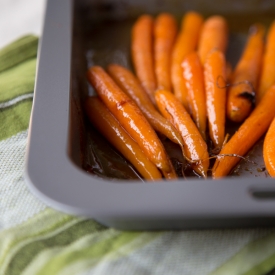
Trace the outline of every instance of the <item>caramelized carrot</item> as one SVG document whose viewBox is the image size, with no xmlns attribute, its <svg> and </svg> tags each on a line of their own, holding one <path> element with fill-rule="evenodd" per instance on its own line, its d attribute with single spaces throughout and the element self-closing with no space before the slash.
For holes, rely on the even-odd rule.
<svg viewBox="0 0 275 275">
<path fill-rule="evenodd" d="M 191 161 L 192 168 L 199 174 L 206 178 L 207 176 L 207 170 L 209 166 L 209 158 L 206 144 L 196 126 L 190 116 L 181 103 L 173 94 L 168 91 L 162 90 L 158 90 L 155 95 L 156 99 L 157 105 L 162 114 L 173 123 L 176 128 L 180 133 L 183 139 L 184 145 L 184 155 L 186 156 L 187 160 Z"/>
<path fill-rule="evenodd" d="M 259 102 L 268 88 L 272 86 L 275 82 L 275 22 L 274 20 L 268 31 L 265 49 L 264 54 L 262 67 L 260 79 L 259 83 L 259 87 L 257 91 L 256 98 L 257 103 Z"/>
<path fill-rule="evenodd" d="M 171 90 L 172 86 L 171 81 L 171 54 L 177 32 L 177 24 L 175 18 L 170 14 L 166 13 L 162 13 L 156 17 L 154 28 L 154 52 L 155 68 L 155 72 L 157 83 L 157 89 L 164 89 Z"/>
<path fill-rule="evenodd" d="M 225 53 L 227 47 L 228 41 L 228 27 L 227 22 L 224 17 L 216 15 L 209 17 L 204 23 L 202 27 L 201 34 L 199 39 L 198 50 L 198 54 L 203 65 L 205 61 L 208 54 L 211 50 L 215 48 Z"/>
<path fill-rule="evenodd" d="M 88 71 L 88 78 L 90 82 L 103 102 L 117 119 L 132 138 L 136 141 L 147 156 L 160 170 L 167 172 L 171 172 L 171 166 L 166 152 L 163 145 L 159 139 L 156 133 L 151 126 L 133 100 L 128 97 L 115 83 L 111 77 L 99 66 L 93 66 Z"/>
<path fill-rule="evenodd" d="M 227 106 L 227 115 L 229 119 L 235 122 L 241 122 L 245 120 L 249 115 L 253 108 L 255 100 L 255 90 L 257 89 L 258 79 L 261 68 L 261 63 L 263 54 L 264 40 L 264 27 L 258 23 L 257 25 L 253 25 L 250 29 L 250 33 L 244 50 L 240 59 L 233 73 L 232 80 L 232 84 L 230 88 L 229 87 Z"/>
<path fill-rule="evenodd" d="M 234 167 L 240 160 L 240 156 L 244 156 L 248 151 L 258 140 L 267 130 L 271 122 L 275 115 L 275 110 L 274 106 L 275 98 L 275 85 L 268 90 L 258 105 L 253 111 L 250 115 L 243 123 L 237 131 L 225 145 L 222 149 L 215 162 L 213 169 L 213 178 L 217 179 L 226 176 Z"/>
<path fill-rule="evenodd" d="M 132 139 L 115 118 L 108 109 L 98 97 L 89 97 L 86 101 L 86 112 L 91 122 L 114 147 L 135 167 L 142 177 L 148 180 L 156 180 L 162 178 L 161 174 L 157 168 L 147 157 L 143 152 L 137 143 Z"/>
<path fill-rule="evenodd" d="M 264 139 L 263 150 L 263 156 L 266 168 L 268 172 L 271 177 L 275 177 L 275 145 L 274 147 L 275 141 L 275 120 L 274 118 L 270 126 Z"/>
<path fill-rule="evenodd" d="M 187 110 L 189 110 L 188 99 L 187 101 L 188 94 L 183 77 L 182 76 L 183 73 L 181 65 L 183 60 L 186 55 L 196 49 L 202 24 L 203 24 L 203 17 L 199 13 L 193 12 L 187 12 L 182 20 L 180 33 L 179 33 L 177 38 L 172 52 L 171 69 L 171 78 L 173 87 L 173 91 L 175 95 L 182 103 Z"/>
<path fill-rule="evenodd" d="M 194 51 L 186 56 L 182 63 L 183 71 L 183 76 L 188 92 L 188 99 L 192 118 L 193 118 L 203 138 L 205 139 L 206 123 L 206 99 L 204 83 L 203 67 L 202 66 L 198 54 Z"/>
<path fill-rule="evenodd" d="M 109 73 L 120 88 L 135 102 L 154 129 L 167 137 L 172 141 L 182 146 L 182 139 L 180 135 L 173 125 L 158 112 L 148 97 L 148 96 L 141 86 L 138 80 L 132 72 L 125 68 L 119 65 L 112 64 L 107 67 L 108 74 Z"/>
<path fill-rule="evenodd" d="M 224 55 L 221 51 L 217 50 L 212 50 L 209 54 L 204 64 L 204 76 L 205 80 L 206 100 L 208 120 L 209 130 L 209 134 L 211 139 L 216 147 L 221 149 L 224 141 L 225 131 L 226 104 L 226 63 Z"/>
<path fill-rule="evenodd" d="M 142 86 L 145 90 L 149 96 L 153 103 L 155 103 L 154 95 L 156 88 L 156 80 L 154 68 L 153 43 L 153 36 L 154 20 L 151 16 L 147 15 L 141 15 L 135 23 L 132 30 L 132 42 L 131 47 L 133 64 L 137 75 L 140 81 Z"/>
</svg>

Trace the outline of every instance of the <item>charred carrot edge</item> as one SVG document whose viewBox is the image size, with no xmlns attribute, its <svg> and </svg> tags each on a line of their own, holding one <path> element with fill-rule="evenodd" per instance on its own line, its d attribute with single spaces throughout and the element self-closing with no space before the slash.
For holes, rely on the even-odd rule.
<svg viewBox="0 0 275 275">
<path fill-rule="evenodd" d="M 188 92 L 188 98 L 190 109 L 191 115 L 195 122 L 200 132 L 205 140 L 206 122 L 206 99 L 204 83 L 203 67 L 202 66 L 198 54 L 194 51 L 188 54 L 187 54 L 185 58 L 182 63 L 183 72 L 183 76 Z"/>
<path fill-rule="evenodd" d="M 226 103 L 226 62 L 224 54 L 218 50 L 214 50 L 209 53 L 204 64 L 204 75 L 205 83 L 206 99 L 207 111 L 209 130 L 209 135 L 215 146 L 215 148 L 222 148 L 223 143 L 225 134 Z"/>
<path fill-rule="evenodd" d="M 128 97 L 116 84 L 110 76 L 106 73 L 104 69 L 98 66 L 93 66 L 88 71 L 88 79 L 101 99 L 111 112 L 117 119 L 130 136 L 136 141 L 147 156 L 161 171 L 169 172 L 171 171 L 171 167 L 168 156 L 163 146 L 156 133 L 151 126 L 133 100 Z"/>
<path fill-rule="evenodd" d="M 228 27 L 226 19 L 221 16 L 216 15 L 209 17 L 204 23 L 202 27 L 201 33 L 198 44 L 198 54 L 203 65 L 204 63 L 206 58 L 208 54 L 211 50 L 215 48 L 225 53 L 226 49 L 227 49 L 228 39 Z"/>
<path fill-rule="evenodd" d="M 209 165 L 209 157 L 206 144 L 193 121 L 190 116 L 181 103 L 173 94 L 168 91 L 162 90 L 158 90 L 155 95 L 156 99 L 157 105 L 162 114 L 173 123 L 176 128 L 180 133 L 183 139 L 184 145 L 184 154 L 192 163 L 192 168 L 199 174 L 206 178 Z"/>
<path fill-rule="evenodd" d="M 275 22 L 274 20 L 268 31 L 264 53 L 262 68 L 261 73 L 258 90 L 256 96 L 256 103 L 260 103 L 259 102 L 268 88 L 272 86 L 275 82 Z"/>
<path fill-rule="evenodd" d="M 157 84 L 157 89 L 164 89 L 171 90 L 172 86 L 171 81 L 171 54 L 175 40 L 177 32 L 177 24 L 175 18 L 171 14 L 167 13 L 161 13 L 156 17 L 154 27 L 154 50 L 155 72 Z"/>
<path fill-rule="evenodd" d="M 258 140 L 267 130 L 271 122 L 275 115 L 275 110 L 274 106 L 275 98 L 275 85 L 268 90 L 262 99 L 259 104 L 253 111 L 250 115 L 243 123 L 238 130 L 225 145 L 218 156 L 216 160 L 212 171 L 214 179 L 220 178 L 226 176 L 234 167 L 240 160 L 239 156 L 244 156 L 248 151 Z"/>
<path fill-rule="evenodd" d="M 181 136 L 171 123 L 160 114 L 156 109 L 152 103 L 136 77 L 131 71 L 119 65 L 115 64 L 110 64 L 107 68 L 108 72 L 120 88 L 135 102 L 154 129 L 169 138 L 173 142 L 183 146 L 183 142 Z"/>
<path fill-rule="evenodd" d="M 263 26 L 259 24 L 254 24 L 250 29 L 250 33 L 245 47 L 241 57 L 233 73 L 231 85 L 228 92 L 227 111 L 227 116 L 231 121 L 238 122 L 242 122 L 248 117 L 254 106 L 255 98 L 258 82 L 260 72 L 263 53 L 264 43 L 264 34 L 265 30 Z"/>
<path fill-rule="evenodd" d="M 98 97 L 88 97 L 85 103 L 85 109 L 88 116 L 91 122 L 116 149 L 135 167 L 142 177 L 148 180 L 157 180 L 162 178 L 161 174 L 155 165 L 146 156 L 138 145 L 128 134 L 121 126 L 108 109 Z"/>
<path fill-rule="evenodd" d="M 268 172 L 271 177 L 275 177 L 275 145 L 274 147 L 275 141 L 275 120 L 274 118 L 270 126 L 264 139 L 263 150 L 263 156 L 265 165 Z"/>
<path fill-rule="evenodd" d="M 148 15 L 141 15 L 135 23 L 132 29 L 132 34 L 131 49 L 132 59 L 136 74 L 140 81 L 142 86 L 145 90 L 149 96 L 153 103 L 155 103 L 154 94 L 157 86 L 154 68 L 153 42 L 153 36 L 154 20 L 152 16 Z"/>
<path fill-rule="evenodd" d="M 179 33 L 172 51 L 171 70 L 171 76 L 173 91 L 175 95 L 182 103 L 187 110 L 189 110 L 188 99 L 187 101 L 188 93 L 182 75 L 183 74 L 181 64 L 185 56 L 189 53 L 195 50 L 197 46 L 201 28 L 203 23 L 203 17 L 198 13 L 189 11 L 185 14 L 182 20 L 180 33 Z"/>
</svg>

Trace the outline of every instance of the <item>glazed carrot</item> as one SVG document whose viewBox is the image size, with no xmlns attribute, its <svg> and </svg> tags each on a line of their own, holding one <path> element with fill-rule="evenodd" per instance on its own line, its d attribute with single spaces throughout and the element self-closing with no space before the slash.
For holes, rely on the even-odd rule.
<svg viewBox="0 0 275 275">
<path fill-rule="evenodd" d="M 141 15 L 135 23 L 132 30 L 132 40 L 131 47 L 132 59 L 136 74 L 140 81 L 142 86 L 145 90 L 149 96 L 153 103 L 155 103 L 154 94 L 157 86 L 154 68 L 153 42 L 153 36 L 154 20 L 151 16 L 147 15 Z"/>
<path fill-rule="evenodd" d="M 171 14 L 167 13 L 162 13 L 155 18 L 154 31 L 154 52 L 155 68 L 155 72 L 157 84 L 157 89 L 164 89 L 171 90 L 172 86 L 171 81 L 171 54 L 177 32 L 177 24 L 175 18 Z"/>
<path fill-rule="evenodd" d="M 179 33 L 172 51 L 171 66 L 171 76 L 173 91 L 175 95 L 182 103 L 187 110 L 189 110 L 188 100 L 187 99 L 188 93 L 182 75 L 183 74 L 181 65 L 184 58 L 187 54 L 195 50 L 197 46 L 200 32 L 203 21 L 203 17 L 199 13 L 193 12 L 187 12 L 182 20 L 180 33 Z"/>
<path fill-rule="evenodd" d="M 274 147 L 275 141 L 275 120 L 274 118 L 270 126 L 264 139 L 263 150 L 263 156 L 266 168 L 268 172 L 271 177 L 275 177 L 275 145 Z"/>
<path fill-rule="evenodd" d="M 198 54 L 203 65 L 204 63 L 206 58 L 209 52 L 214 48 L 215 48 L 225 53 L 227 47 L 228 41 L 228 27 L 227 22 L 224 17 L 216 15 L 209 17 L 204 23 L 202 27 L 201 34 L 199 39 L 198 50 Z"/>
<path fill-rule="evenodd" d="M 183 139 L 184 145 L 184 155 L 186 156 L 187 160 L 191 161 L 192 168 L 199 174 L 206 178 L 207 176 L 207 170 L 209 166 L 209 158 L 206 144 L 196 126 L 190 116 L 181 103 L 173 94 L 168 91 L 162 90 L 158 90 L 155 95 L 156 99 L 157 105 L 162 114 L 173 123 L 176 128 L 180 133 Z"/>
<path fill-rule="evenodd" d="M 206 123 L 206 99 L 204 83 L 203 67 L 202 66 L 198 54 L 194 51 L 186 55 L 182 63 L 183 71 L 183 76 L 188 92 L 188 99 L 192 118 L 193 118 L 203 138 L 205 139 Z"/>
<path fill-rule="evenodd" d="M 222 149 L 215 162 L 213 169 L 213 178 L 217 179 L 226 176 L 234 167 L 240 160 L 240 156 L 244 156 L 248 151 L 258 140 L 267 130 L 271 122 L 275 115 L 275 110 L 274 106 L 275 98 L 275 85 L 268 90 L 258 105 L 253 111 L 250 115 L 243 123 L 237 131 L 225 145 Z"/>
<path fill-rule="evenodd" d="M 143 152 L 137 143 L 132 139 L 115 118 L 108 109 L 99 98 L 96 96 L 87 98 L 85 109 L 88 116 L 91 122 L 116 149 L 135 167 L 142 177 L 148 180 L 156 180 L 162 178 L 161 174 L 157 168 L 147 157 Z"/>
<path fill-rule="evenodd" d="M 213 50 L 208 55 L 204 64 L 204 76 L 205 82 L 206 100 L 208 120 L 209 129 L 209 133 L 210 137 L 214 144 L 215 148 L 220 148 L 221 150 L 224 141 L 225 133 L 226 102 L 226 62 L 224 54 L 218 50 Z"/>
<path fill-rule="evenodd" d="M 227 106 L 227 115 L 230 120 L 236 122 L 241 122 L 245 120 L 249 115 L 253 108 L 255 100 L 255 92 L 257 88 L 258 81 L 259 75 L 261 69 L 261 65 L 263 53 L 264 41 L 264 27 L 258 23 L 257 25 L 253 25 L 250 29 L 250 33 L 245 47 L 241 57 L 233 73 L 232 78 L 232 84 L 229 89 L 228 95 Z"/>
<path fill-rule="evenodd" d="M 88 71 L 88 79 L 101 99 L 127 132 L 138 144 L 150 160 L 161 170 L 167 172 L 171 172 L 171 166 L 166 152 L 156 133 L 151 126 L 135 103 L 118 87 L 110 76 L 99 66 L 93 66 Z"/>
<path fill-rule="evenodd" d="M 109 73 L 120 88 L 135 102 L 154 129 L 167 137 L 172 141 L 182 146 L 183 143 L 180 135 L 173 125 L 158 112 L 148 97 L 148 96 L 133 73 L 127 69 L 119 65 L 112 64 L 107 67 L 108 74 Z"/>
<path fill-rule="evenodd" d="M 260 101 L 267 89 L 275 83 L 275 22 L 274 20 L 268 31 L 264 53 L 263 61 L 259 85 L 256 95 L 256 99 L 257 103 Z"/>
</svg>

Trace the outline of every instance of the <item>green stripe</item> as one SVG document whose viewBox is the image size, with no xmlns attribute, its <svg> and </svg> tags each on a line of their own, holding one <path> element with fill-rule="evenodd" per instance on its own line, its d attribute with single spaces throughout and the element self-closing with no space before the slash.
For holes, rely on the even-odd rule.
<svg viewBox="0 0 275 275">
<path fill-rule="evenodd" d="M 40 275 L 57 274 L 62 271 L 65 275 L 66 273 L 64 270 L 71 270 L 70 274 L 74 274 L 72 271 L 72 266 L 77 266 L 77 272 L 79 272 L 79 268 L 85 269 L 90 268 L 96 264 L 100 262 L 113 260 L 118 258 L 127 256 L 130 252 L 140 247 L 149 243 L 161 233 L 150 233 L 130 232 L 126 232 L 118 234 L 119 235 L 115 234 L 115 231 L 111 231 L 111 237 L 103 240 L 101 239 L 96 243 L 89 243 L 89 247 L 84 247 L 77 249 L 72 249 L 71 247 L 67 253 L 61 253 L 61 254 L 51 258 L 37 274 Z M 142 239 L 142 241 L 134 242 L 138 239 Z M 128 249 L 123 250 L 126 245 Z"/>
<path fill-rule="evenodd" d="M 13 98 L 20 95 L 33 91 L 34 87 L 35 74 L 36 66 L 36 59 L 30 59 L 26 61 L 6 71 L 5 71 L 0 74 L 0 102 L 4 102 Z"/>
<path fill-rule="evenodd" d="M 8 264 L 11 260 L 14 254 L 23 246 L 33 240 L 39 237 L 44 236 L 49 236 L 53 232 L 58 232 L 66 227 L 67 225 L 79 220 L 71 216 L 51 210 L 52 209 L 46 209 L 23 223 L 13 228 L 5 230 L 0 233 L 0 274 L 6 274 L 2 271 Z"/>
<path fill-rule="evenodd" d="M 19 274 L 31 261 L 35 256 L 45 249 L 50 247 L 59 246 L 66 246 L 83 236 L 87 235 L 91 232 L 95 231 L 98 232 L 106 228 L 91 220 L 85 220 L 81 221 L 67 229 L 49 238 L 43 239 L 38 240 L 28 244 L 21 248 L 16 254 L 13 258 L 8 267 L 5 273 L 12 275 Z M 54 274 L 50 272 L 49 274 Z"/>
<path fill-rule="evenodd" d="M 252 269 L 242 275 L 263 275 L 267 274 L 267 273 L 275 268 L 275 252 L 274 254 L 258 265 L 254 267 Z M 271 273 L 268 274 L 271 275 L 275 275 L 275 271 Z"/>
<path fill-rule="evenodd" d="M 266 266 L 264 264 L 275 252 L 275 234 L 274 232 L 264 237 L 258 239 L 250 243 L 245 246 L 236 254 L 229 260 L 216 270 L 210 274 L 213 275 L 232 275 L 230 274 L 238 275 L 251 274 L 255 274 L 260 275 L 266 273 L 252 273 L 257 271 L 257 268 Z M 266 267 L 269 271 L 275 266 L 275 260 L 273 264 Z"/>
<path fill-rule="evenodd" d="M 37 54 L 38 38 L 34 36 L 30 35 L 22 37 L 22 38 L 17 40 L 11 44 L 0 50 L 0 72 L 1 72 L 14 66 L 25 60 L 26 60 L 30 58 L 36 57 Z"/>
<path fill-rule="evenodd" d="M 41 252 L 27 267 L 21 275 L 37 274 L 41 271 L 48 268 L 49 263 L 53 258 L 56 259 L 58 258 L 63 260 L 63 262 L 67 263 L 67 259 L 72 258 L 71 255 L 75 256 L 88 247 L 95 247 L 99 242 L 103 242 L 114 237 L 120 233 L 112 229 L 109 229 L 102 232 L 93 232 L 93 233 L 83 237 L 71 244 L 65 247 L 55 247 L 46 249 Z M 69 272 L 66 274 L 72 274 L 70 267 L 78 265 L 78 269 L 77 270 L 79 273 L 80 269 L 85 270 L 85 264 L 83 265 L 85 261 L 81 260 L 79 261 L 77 260 L 75 265 L 75 261 L 69 262 L 71 263 L 65 265 L 65 269 L 69 268 Z M 92 259 L 89 258 L 89 266 L 91 265 Z M 81 254 L 85 260 L 86 260 L 86 255 Z M 61 262 L 62 260 L 58 260 L 56 261 Z"/>
<path fill-rule="evenodd" d="M 30 114 L 31 109 L 32 105 L 32 99 L 27 99 L 15 105 L 5 109 L 0 109 L 0 141 L 6 139 L 19 132 L 27 129 L 29 124 Z"/>
</svg>

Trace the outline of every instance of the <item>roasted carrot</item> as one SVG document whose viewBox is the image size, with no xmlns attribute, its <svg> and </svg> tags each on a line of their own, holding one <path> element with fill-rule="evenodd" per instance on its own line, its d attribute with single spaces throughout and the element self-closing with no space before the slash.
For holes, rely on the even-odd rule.
<svg viewBox="0 0 275 275">
<path fill-rule="evenodd" d="M 162 178 L 161 174 L 155 165 L 148 158 L 143 152 L 137 143 L 132 139 L 99 98 L 94 96 L 95 97 L 90 97 L 86 100 L 85 105 L 86 112 L 91 122 L 114 147 L 135 167 L 142 177 L 148 180 L 156 180 Z"/>
<path fill-rule="evenodd" d="M 161 171 L 170 172 L 171 170 L 171 166 L 166 152 L 163 145 L 159 139 L 156 133 L 135 103 L 119 88 L 113 80 L 104 70 L 104 69 L 98 66 L 93 66 L 88 71 L 88 79 L 101 99 L 131 137 L 136 141 L 147 156 Z"/>
<path fill-rule="evenodd" d="M 267 130 L 272 120 L 275 116 L 275 110 L 274 106 L 275 98 L 275 85 L 268 89 L 268 90 L 258 105 L 253 111 L 250 115 L 243 123 L 237 131 L 225 145 L 222 149 L 215 162 L 213 169 L 213 178 L 217 179 L 226 176 L 234 167 L 240 160 L 240 157 L 244 156 L 248 151 L 258 140 Z"/>
<path fill-rule="evenodd" d="M 263 26 L 259 24 L 255 24 L 250 28 L 249 35 L 248 39 L 241 57 L 233 73 L 232 78 L 232 82 L 228 92 L 227 109 L 227 116 L 231 121 L 238 122 L 242 122 L 248 117 L 252 110 L 254 105 L 255 99 L 255 92 L 257 89 L 259 74 L 261 69 L 261 65 L 263 53 L 264 43 L 264 34 L 265 30 Z"/>
<path fill-rule="evenodd" d="M 197 128 L 190 116 L 181 103 L 173 94 L 168 91 L 164 90 L 158 90 L 155 95 L 157 105 L 162 114 L 173 123 L 176 128 L 180 133 L 182 137 L 184 144 L 184 154 L 188 161 L 190 161 L 193 169 L 199 174 L 206 178 L 207 176 L 207 170 L 209 166 L 209 157 L 206 144 L 200 133 Z"/>
<path fill-rule="evenodd" d="M 204 83 L 203 67 L 202 66 L 198 54 L 194 51 L 188 54 L 187 54 L 185 58 L 182 63 L 183 71 L 183 76 L 188 92 L 188 99 L 192 118 L 193 118 L 200 132 L 205 140 L 206 122 L 206 99 Z"/>
<path fill-rule="evenodd" d="M 201 34 L 199 39 L 198 48 L 198 54 L 203 65 L 204 63 L 206 58 L 208 54 L 211 50 L 215 48 L 225 53 L 226 49 L 227 49 L 228 39 L 228 27 L 227 22 L 224 17 L 216 15 L 210 17 L 206 20 L 205 21 L 202 27 Z"/>
<path fill-rule="evenodd" d="M 271 177 L 275 177 L 275 145 L 274 147 L 275 141 L 275 117 L 270 125 L 266 135 L 264 139 L 263 150 L 263 156 L 265 165 L 268 172 Z"/>
<path fill-rule="evenodd" d="M 158 112 L 150 100 L 148 96 L 133 73 L 127 69 L 119 65 L 115 64 L 112 64 L 107 67 L 108 74 L 109 73 L 120 88 L 135 102 L 154 129 L 167 137 L 172 141 L 182 146 L 183 143 L 180 135 L 173 125 Z"/>
<path fill-rule="evenodd" d="M 268 31 L 265 48 L 264 52 L 263 61 L 259 85 L 256 95 L 256 102 L 258 103 L 261 99 L 268 88 L 272 86 L 275 82 L 275 22 L 274 20 Z"/>
<path fill-rule="evenodd" d="M 224 54 L 218 50 L 212 50 L 208 55 L 204 64 L 204 73 L 206 96 L 206 100 L 208 120 L 209 130 L 209 134 L 212 141 L 216 148 L 221 149 L 224 141 L 225 133 L 226 102 L 226 62 Z"/>
<path fill-rule="evenodd" d="M 189 110 L 188 99 L 187 101 L 188 93 L 182 76 L 183 72 L 181 64 L 184 58 L 187 54 L 195 50 L 197 46 L 200 33 L 201 27 L 203 23 L 203 17 L 198 13 L 191 11 L 185 14 L 182 20 L 181 29 L 176 40 L 175 44 L 173 48 L 171 62 L 171 76 L 173 91 L 175 95 L 182 103 L 187 110 Z"/>
<path fill-rule="evenodd" d="M 157 86 L 154 68 L 153 39 L 154 20 L 152 16 L 148 15 L 141 15 L 135 23 L 132 29 L 132 38 L 131 49 L 132 59 L 136 74 L 140 81 L 142 86 L 145 90 L 149 96 L 153 103 L 155 103 L 154 94 Z"/>
<path fill-rule="evenodd" d="M 171 54 L 175 40 L 177 32 L 177 24 L 175 18 L 171 14 L 167 13 L 160 13 L 155 20 L 154 29 L 154 52 L 155 68 L 155 72 L 157 84 L 157 89 L 165 89 L 170 90 L 172 89 L 171 78 Z"/>
</svg>

